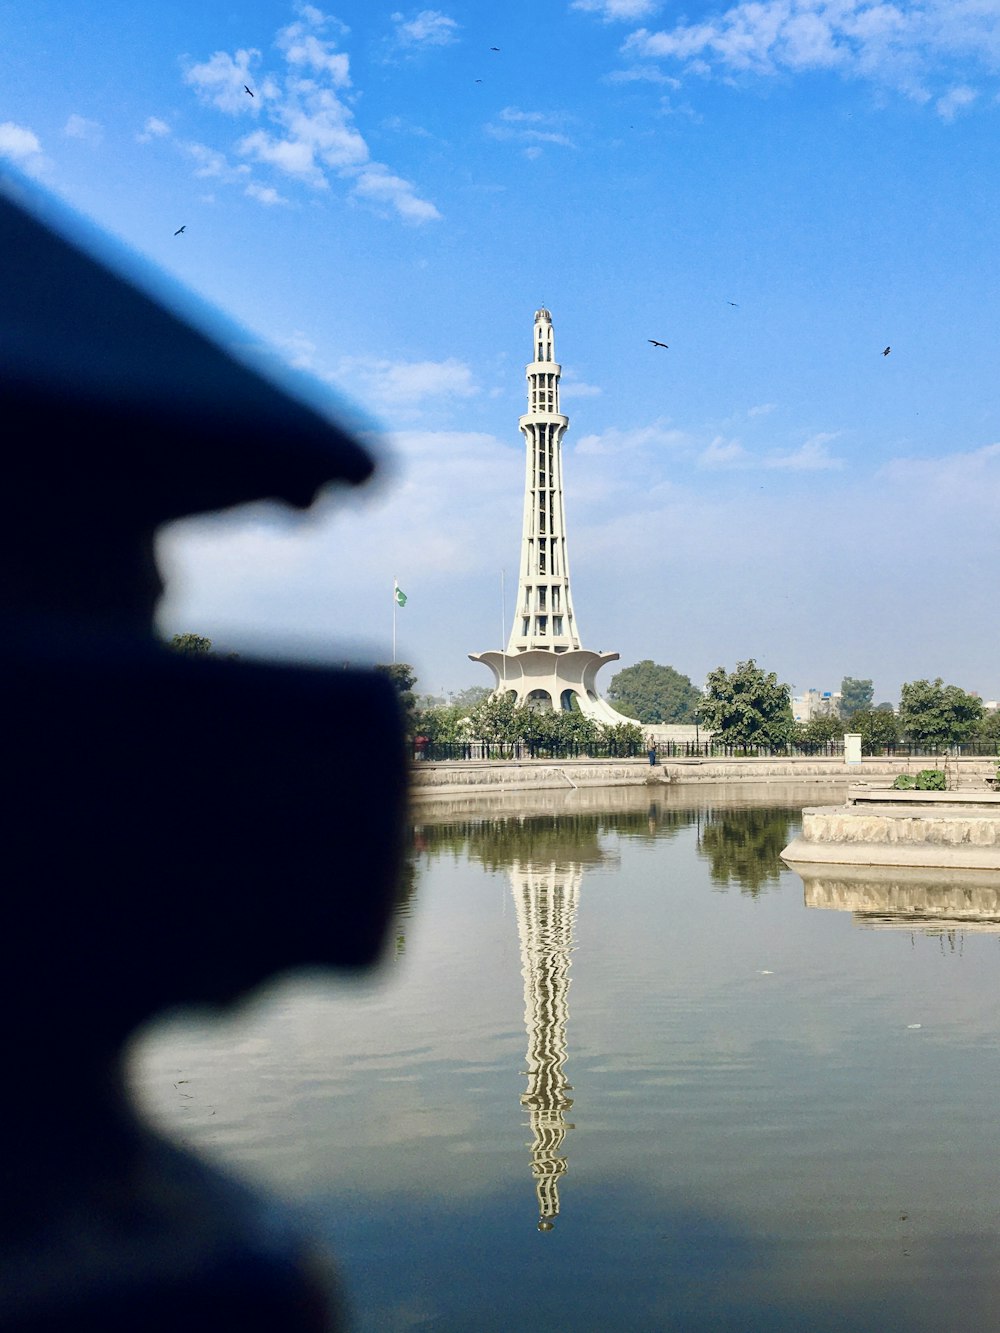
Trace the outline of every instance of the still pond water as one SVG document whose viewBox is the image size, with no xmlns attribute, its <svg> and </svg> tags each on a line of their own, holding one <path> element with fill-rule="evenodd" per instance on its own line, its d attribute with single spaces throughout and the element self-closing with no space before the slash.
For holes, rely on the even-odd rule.
<svg viewBox="0 0 1000 1333">
<path fill-rule="evenodd" d="M 801 806 L 835 800 L 830 788 L 674 789 L 654 799 L 638 789 L 538 794 L 488 811 L 438 805 L 421 809 L 412 836 L 412 864 L 388 962 L 370 980 L 287 979 L 235 1017 L 164 1022 L 141 1040 L 132 1062 L 136 1096 L 159 1126 L 292 1203 L 334 1247 L 360 1330 L 1000 1330 L 1000 876 L 970 884 L 804 881 L 778 858 L 798 829 Z"/>
</svg>

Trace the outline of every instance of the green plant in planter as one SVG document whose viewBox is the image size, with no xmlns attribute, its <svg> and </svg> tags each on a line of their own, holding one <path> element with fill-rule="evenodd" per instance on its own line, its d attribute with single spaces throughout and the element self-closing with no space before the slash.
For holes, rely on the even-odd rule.
<svg viewBox="0 0 1000 1333">
<path fill-rule="evenodd" d="M 925 791 L 945 791 L 947 786 L 945 771 L 934 769 L 925 769 L 917 773 L 915 783 L 915 789 Z"/>
<path fill-rule="evenodd" d="M 894 790 L 911 790 L 915 788 L 916 784 L 916 779 L 914 775 L 905 773 L 897 776 L 892 785 Z"/>
</svg>

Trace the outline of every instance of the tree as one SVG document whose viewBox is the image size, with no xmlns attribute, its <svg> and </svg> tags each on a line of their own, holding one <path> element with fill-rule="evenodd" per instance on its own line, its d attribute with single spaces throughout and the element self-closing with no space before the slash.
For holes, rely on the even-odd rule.
<svg viewBox="0 0 1000 1333">
<path fill-rule="evenodd" d="M 969 738 L 979 724 L 983 711 L 981 699 L 952 685 L 945 685 L 940 677 L 933 682 L 922 680 L 903 684 L 898 718 L 903 731 L 918 745 L 937 747 L 960 743 Z"/>
<path fill-rule="evenodd" d="M 615 724 L 600 724 L 600 739 L 607 748 L 609 755 L 620 757 L 634 756 L 645 750 L 645 740 L 639 727 L 631 723 L 624 722 Z"/>
<path fill-rule="evenodd" d="M 871 709 L 874 693 L 872 679 L 860 679 L 849 677 L 843 677 L 841 685 L 840 715 L 845 720 L 849 720 L 858 711 Z"/>
<path fill-rule="evenodd" d="M 376 664 L 375 671 L 389 679 L 396 689 L 403 714 L 404 724 L 408 735 L 414 735 L 413 730 L 416 712 L 416 698 L 413 692 L 413 687 L 416 682 L 416 671 L 407 663 L 394 663 L 392 664 Z"/>
<path fill-rule="evenodd" d="M 660 665 L 646 659 L 617 673 L 611 680 L 607 697 L 618 710 L 634 716 L 643 724 L 693 722 L 702 698 L 701 694 L 688 677 L 677 672 L 673 667 Z"/>
<path fill-rule="evenodd" d="M 789 686 L 779 682 L 774 672 L 766 674 L 751 660 L 739 663 L 730 675 L 721 666 L 708 675 L 706 695 L 700 709 L 701 724 L 714 733 L 714 740 L 733 747 L 761 745 L 780 749 L 788 744 L 794 732 Z"/>
<path fill-rule="evenodd" d="M 1000 710 L 996 709 L 984 710 L 974 734 L 974 739 L 984 745 L 992 747 L 996 753 L 1000 753 Z"/>
<path fill-rule="evenodd" d="M 796 724 L 795 740 L 806 745 L 824 745 L 834 740 L 840 741 L 844 733 L 844 721 L 837 713 L 822 713 L 810 718 L 807 722 Z"/>
<path fill-rule="evenodd" d="M 492 691 L 489 686 L 473 685 L 451 695 L 448 703 L 463 710 L 467 714 L 478 704 L 490 695 Z"/>
<path fill-rule="evenodd" d="M 521 737 L 521 714 L 528 711 L 516 706 L 514 693 L 502 695 L 489 695 L 472 710 L 469 716 L 470 733 L 476 739 L 489 744 L 512 744 Z"/>
<path fill-rule="evenodd" d="M 850 729 L 861 736 L 862 751 L 866 754 L 877 754 L 895 747 L 899 739 L 899 729 L 897 719 L 891 708 L 880 707 L 861 710 L 853 714 L 850 720 Z"/>
<path fill-rule="evenodd" d="M 212 655 L 212 640 L 192 633 L 184 634 L 175 634 L 171 640 L 170 647 L 178 653 L 189 655 Z"/>
</svg>

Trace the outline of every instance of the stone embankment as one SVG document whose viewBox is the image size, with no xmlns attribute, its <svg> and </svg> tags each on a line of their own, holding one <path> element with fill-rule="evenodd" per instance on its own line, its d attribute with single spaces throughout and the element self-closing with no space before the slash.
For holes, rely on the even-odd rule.
<svg viewBox="0 0 1000 1333">
<path fill-rule="evenodd" d="M 987 790 L 984 781 L 978 788 L 953 785 L 953 790 L 928 792 L 880 790 L 872 786 L 851 786 L 845 805 L 804 808 L 801 833 L 781 854 L 792 866 L 916 867 L 1000 871 L 1000 794 Z"/>
<path fill-rule="evenodd" d="M 562 760 L 415 762 L 411 772 L 411 796 L 416 800 L 461 794 L 485 795 L 521 791 L 629 786 L 661 787 L 694 784 L 797 783 L 843 785 L 849 781 L 890 784 L 898 774 L 942 765 L 940 758 L 865 759 L 859 764 L 846 765 L 842 758 L 789 758 L 672 759 L 650 766 L 647 760 Z M 985 786 L 985 778 L 995 773 L 996 762 L 987 758 L 949 759 L 943 763 L 949 774 L 949 785 Z"/>
</svg>

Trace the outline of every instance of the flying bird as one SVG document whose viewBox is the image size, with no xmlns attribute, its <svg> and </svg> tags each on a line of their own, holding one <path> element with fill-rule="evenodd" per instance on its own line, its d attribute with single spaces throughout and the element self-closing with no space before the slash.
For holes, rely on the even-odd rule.
<svg viewBox="0 0 1000 1333">
<path fill-rule="evenodd" d="M 186 223 L 176 230 L 174 234 L 176 236 L 182 234 L 186 229 Z"/>
<path fill-rule="evenodd" d="M 668 344 L 652 339 L 648 339 L 646 340 L 655 347 L 668 348 Z"/>
<path fill-rule="evenodd" d="M 501 48 L 493 46 L 489 49 L 493 52 L 500 52 Z"/>
<path fill-rule="evenodd" d="M 883 357 L 888 356 L 891 351 L 891 346 L 886 346 L 882 352 Z"/>
<path fill-rule="evenodd" d="M 244 84 L 244 88 L 246 93 L 252 97 L 254 97 L 254 93 L 252 91 L 248 86 Z"/>
<path fill-rule="evenodd" d="M 730 301 L 726 301 L 728 302 L 726 303 L 735 308 L 739 308 L 738 303 L 737 303 Z"/>
</svg>

